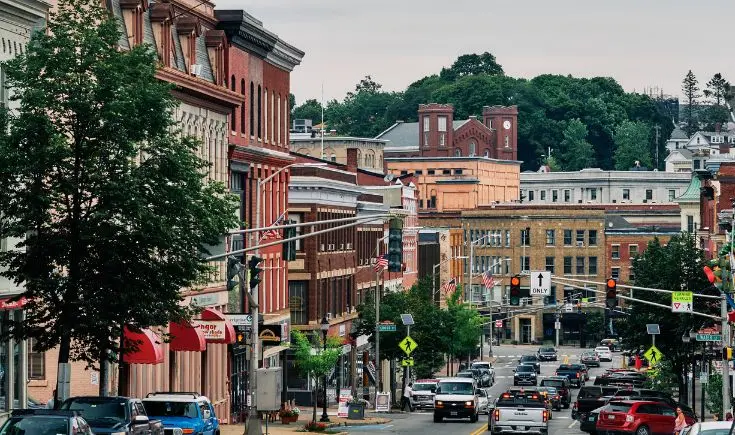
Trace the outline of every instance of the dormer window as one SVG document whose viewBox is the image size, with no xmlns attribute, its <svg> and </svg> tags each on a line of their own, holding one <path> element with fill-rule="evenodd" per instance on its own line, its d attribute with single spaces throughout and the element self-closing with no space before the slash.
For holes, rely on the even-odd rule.
<svg viewBox="0 0 735 435">
<path fill-rule="evenodd" d="M 144 36 L 144 22 L 143 18 L 148 7 L 148 0 L 120 0 L 120 7 L 122 11 L 123 18 L 125 25 L 127 39 L 130 48 L 142 44 Z"/>
<path fill-rule="evenodd" d="M 201 75 L 200 67 L 196 62 L 197 57 L 196 46 L 197 39 L 201 34 L 201 26 L 198 18 L 190 15 L 182 15 L 176 22 L 176 31 L 183 53 L 184 66 L 189 73 L 193 75 Z"/>
<path fill-rule="evenodd" d="M 205 42 L 215 84 L 226 86 L 225 79 L 225 57 L 226 39 L 224 31 L 220 30 L 207 30 L 205 36 Z"/>
<path fill-rule="evenodd" d="M 150 17 L 153 34 L 156 44 L 155 46 L 159 59 L 164 66 L 169 67 L 177 62 L 176 61 L 173 39 L 171 32 L 171 23 L 174 15 L 171 3 L 155 3 L 151 5 Z"/>
<path fill-rule="evenodd" d="M 713 135 L 711 138 L 711 143 L 716 144 L 724 143 L 724 137 L 719 135 Z"/>
</svg>

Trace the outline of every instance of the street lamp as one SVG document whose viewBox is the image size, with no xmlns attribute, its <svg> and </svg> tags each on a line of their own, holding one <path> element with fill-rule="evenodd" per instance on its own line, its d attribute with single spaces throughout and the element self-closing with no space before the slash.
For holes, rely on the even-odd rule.
<svg viewBox="0 0 735 435">
<path fill-rule="evenodd" d="M 323 422 L 330 422 L 327 412 L 327 394 L 326 390 L 327 386 L 327 375 L 325 374 L 323 378 L 323 386 L 324 390 L 323 397 L 323 412 L 320 421 Z M 320 324 L 320 328 L 322 332 L 323 340 L 323 351 L 326 351 L 327 345 L 327 335 L 330 325 L 325 315 L 322 319 Z"/>
<path fill-rule="evenodd" d="M 436 287 L 436 277 L 437 273 L 436 269 L 446 262 L 454 260 L 463 259 L 467 259 L 467 256 L 456 256 L 454 257 L 450 257 L 443 260 L 433 266 L 432 271 L 432 300 L 435 297 L 438 290 Z"/>
</svg>

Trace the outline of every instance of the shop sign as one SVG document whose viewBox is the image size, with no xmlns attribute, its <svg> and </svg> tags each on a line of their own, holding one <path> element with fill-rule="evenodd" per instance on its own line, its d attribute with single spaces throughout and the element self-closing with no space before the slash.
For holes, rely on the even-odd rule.
<svg viewBox="0 0 735 435">
<path fill-rule="evenodd" d="M 204 294 L 192 296 L 191 299 L 192 304 L 201 307 L 219 305 L 219 299 L 218 294 L 214 293 Z"/>
<path fill-rule="evenodd" d="M 248 314 L 224 314 L 226 318 L 230 321 L 233 326 L 252 326 L 252 315 Z"/>
<path fill-rule="evenodd" d="M 0 299 L 0 310 L 10 310 L 22 308 L 28 301 L 26 297 L 22 297 L 17 299 L 12 298 Z"/>
<path fill-rule="evenodd" d="M 204 335 L 205 341 L 219 341 L 224 340 L 225 336 L 225 321 L 218 320 L 214 321 L 198 320 L 192 320 L 191 322 L 193 327 L 198 328 L 202 331 Z"/>
<path fill-rule="evenodd" d="M 264 346 L 267 345 L 278 345 L 282 340 L 283 325 L 278 325 L 260 325 L 259 337 Z"/>
</svg>

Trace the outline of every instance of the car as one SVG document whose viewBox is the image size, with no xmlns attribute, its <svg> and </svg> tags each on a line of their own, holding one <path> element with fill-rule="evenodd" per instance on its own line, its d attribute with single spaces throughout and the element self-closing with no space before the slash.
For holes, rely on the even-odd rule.
<svg viewBox="0 0 735 435">
<path fill-rule="evenodd" d="M 602 339 L 598 346 L 603 346 L 608 347 L 611 352 L 617 352 L 621 351 L 621 345 L 619 340 L 617 339 L 612 338 Z"/>
<path fill-rule="evenodd" d="M 561 397 L 559 393 L 555 387 L 543 387 L 538 387 L 539 392 L 544 395 L 551 411 L 561 411 L 562 408 Z"/>
<path fill-rule="evenodd" d="M 581 365 L 561 364 L 557 369 L 555 374 L 558 376 L 566 376 L 569 380 L 571 384 L 577 387 L 580 387 L 585 384 L 584 373 L 579 367 Z"/>
<path fill-rule="evenodd" d="M 164 427 L 160 420 L 149 419 L 142 401 L 136 398 L 124 397 L 79 396 L 67 399 L 59 405 L 61 410 L 77 411 L 88 421 L 93 433 L 97 435 L 137 435 L 141 434 L 154 435 L 164 435 Z"/>
<path fill-rule="evenodd" d="M 570 365 L 573 369 L 577 369 L 582 373 L 584 382 L 589 380 L 589 373 L 586 365 L 582 364 L 570 364 Z"/>
<path fill-rule="evenodd" d="M 479 387 L 483 388 L 484 387 L 490 387 L 492 382 L 491 374 L 488 370 L 479 368 L 471 368 L 467 371 L 471 371 L 475 375 Z"/>
<path fill-rule="evenodd" d="M 585 352 L 581 354 L 580 358 L 580 362 L 588 367 L 600 367 L 600 358 L 598 354 L 593 351 L 589 352 Z"/>
<path fill-rule="evenodd" d="M 570 384 L 568 377 L 555 376 L 550 377 L 546 377 L 540 381 L 540 386 L 545 387 L 552 387 L 556 388 L 559 395 L 561 403 L 564 408 L 569 408 L 571 403 Z"/>
<path fill-rule="evenodd" d="M 519 358 L 519 364 L 524 365 L 532 365 L 534 368 L 537 374 L 540 374 L 541 369 L 540 368 L 540 363 L 538 358 L 536 355 L 530 354 L 532 355 L 524 355 Z"/>
<path fill-rule="evenodd" d="M 463 377 L 451 377 L 439 379 L 435 396 L 433 419 L 434 423 L 441 423 L 444 418 L 469 418 L 472 423 L 477 422 L 479 417 L 479 408 L 478 404 L 479 400 L 477 394 L 478 389 L 476 383 L 473 378 Z"/>
<path fill-rule="evenodd" d="M 219 435 L 220 431 L 219 424 L 214 408 L 208 398 L 197 393 L 177 392 L 157 392 L 148 394 L 142 401 L 149 417 L 160 420 L 164 428 L 164 435 L 175 435 L 180 430 L 184 434 L 190 431 L 195 434 L 208 435 Z"/>
<path fill-rule="evenodd" d="M 18 409 L 12 411 L 8 419 L 4 422 L 0 428 L 0 433 L 8 435 L 15 434 L 50 435 L 93 435 L 88 423 L 78 412 L 42 409 Z"/>
<path fill-rule="evenodd" d="M 641 435 L 646 434 L 673 434 L 674 422 L 676 416 L 675 409 L 663 403 L 652 401 L 641 401 L 623 400 L 621 401 L 610 401 L 607 406 L 600 411 L 596 425 L 596 432 L 601 433 L 616 433 Z M 697 421 L 685 415 L 687 426 Z"/>
<path fill-rule="evenodd" d="M 590 411 L 579 418 L 579 427 L 581 431 L 588 433 L 592 435 L 597 435 L 596 425 L 599 417 L 599 413 L 608 406 L 606 403 L 605 405 Z"/>
<path fill-rule="evenodd" d="M 482 361 L 476 361 L 471 364 L 470 368 L 473 369 L 477 369 L 486 370 L 489 372 L 491 379 L 491 385 L 495 385 L 495 371 L 490 362 Z"/>
<path fill-rule="evenodd" d="M 531 385 L 536 386 L 538 382 L 537 379 L 537 373 L 532 365 L 525 364 L 521 364 L 514 369 L 514 379 L 513 386 L 524 385 Z"/>
<path fill-rule="evenodd" d="M 419 379 L 413 382 L 413 393 L 411 397 L 412 405 L 415 409 L 434 409 L 434 397 L 439 379 Z"/>
<path fill-rule="evenodd" d="M 487 430 L 493 434 L 525 434 L 548 435 L 548 422 L 551 413 L 542 397 L 535 391 L 526 391 L 511 391 L 501 394 L 489 416 Z"/>
<path fill-rule="evenodd" d="M 480 388 L 477 390 L 478 402 L 478 414 L 489 414 L 489 401 L 490 397 L 486 389 Z"/>
<path fill-rule="evenodd" d="M 537 356 L 539 360 L 546 361 L 557 361 L 558 357 L 556 349 L 553 347 L 541 347 L 537 352 Z"/>
<path fill-rule="evenodd" d="M 606 346 L 599 346 L 594 349 L 594 352 L 598 354 L 600 361 L 608 361 L 608 362 L 612 361 L 612 353 L 608 347 Z"/>
<path fill-rule="evenodd" d="M 577 399 L 572 408 L 572 418 L 577 419 L 581 422 L 585 420 L 589 412 L 603 406 L 608 402 L 608 398 L 615 396 L 619 389 L 614 386 L 586 386 L 581 387 L 577 395 Z"/>
<path fill-rule="evenodd" d="M 696 423 L 686 428 L 681 435 L 729 435 L 730 428 L 733 422 L 729 421 L 714 421 L 712 422 L 706 422 Z"/>
</svg>

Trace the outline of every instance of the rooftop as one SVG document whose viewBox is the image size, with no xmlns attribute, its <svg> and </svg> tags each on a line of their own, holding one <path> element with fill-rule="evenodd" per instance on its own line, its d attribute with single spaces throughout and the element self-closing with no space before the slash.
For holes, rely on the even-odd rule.
<svg viewBox="0 0 735 435">
<path fill-rule="evenodd" d="M 419 122 L 411 122 L 397 121 L 396 123 L 383 132 L 375 138 L 390 141 L 386 148 L 401 148 L 419 147 Z M 453 129 L 456 130 L 470 120 L 468 119 L 464 120 L 454 120 L 452 124 Z"/>
</svg>

